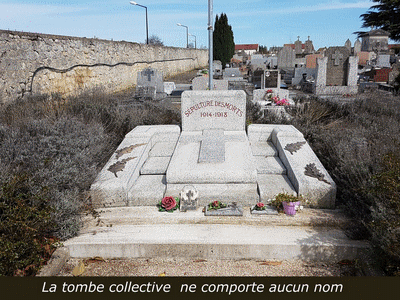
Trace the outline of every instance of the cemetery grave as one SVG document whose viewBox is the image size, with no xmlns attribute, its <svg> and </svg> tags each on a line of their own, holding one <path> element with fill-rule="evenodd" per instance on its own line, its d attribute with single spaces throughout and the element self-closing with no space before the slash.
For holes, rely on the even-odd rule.
<svg viewBox="0 0 400 300">
<path fill-rule="evenodd" d="M 151 68 L 147 68 L 138 73 L 136 91 L 135 98 L 146 100 L 159 100 L 165 97 L 166 94 L 164 86 L 162 73 L 155 69 Z M 171 86 L 166 88 L 168 92 L 171 88 Z"/>
<path fill-rule="evenodd" d="M 317 75 L 314 88 L 314 94 L 319 95 L 332 95 L 337 94 L 341 95 L 350 94 L 357 94 L 358 90 L 357 81 L 358 56 L 350 56 L 350 51 L 345 47 L 331 47 L 326 50 L 325 57 L 319 58 L 317 60 Z"/>
<path fill-rule="evenodd" d="M 265 201 L 273 197 L 276 191 L 271 189 L 276 187 L 282 191 L 304 195 L 318 207 L 333 208 L 335 199 L 335 185 L 307 144 L 298 154 L 289 156 L 279 143 L 282 138 L 289 144 L 291 139 L 295 142 L 304 141 L 303 135 L 291 126 L 263 125 L 250 125 L 246 135 L 245 128 L 245 118 L 246 100 L 244 91 L 185 91 L 182 96 L 182 130 L 176 125 L 138 126 L 128 134 L 116 152 L 105 167 L 92 187 L 92 200 L 97 207 L 151 205 L 166 195 L 177 197 L 184 186 L 190 184 L 195 186 L 199 192 L 199 202 L 202 206 L 214 199 L 229 201 L 239 197 L 242 205 L 250 205 L 260 200 Z M 328 188 L 303 174 L 293 158 L 299 155 L 299 160 L 307 164 L 316 163 L 331 183 Z M 279 182 L 288 183 L 279 187 L 267 183 L 266 178 Z"/>
<path fill-rule="evenodd" d="M 100 211 L 98 222 L 90 218 L 80 235 L 65 242 L 65 246 L 72 257 L 176 257 L 218 259 L 302 259 L 318 260 L 339 259 L 352 259 L 363 254 L 367 247 L 363 241 L 351 241 L 335 226 L 349 222 L 335 211 L 336 186 L 327 172 L 300 132 L 291 125 L 252 124 L 246 129 L 246 96 L 244 91 L 230 90 L 224 91 L 185 91 L 182 95 L 181 113 L 182 117 L 182 131 L 178 125 L 160 125 L 138 126 L 129 132 L 96 179 L 91 188 L 92 205 Z M 259 202 L 266 203 L 280 193 L 304 196 L 306 207 L 315 207 L 294 217 L 277 214 L 273 209 L 265 214 L 253 214 L 249 209 Z M 183 209 L 171 213 L 158 211 L 157 205 L 165 196 L 181 198 Z M 227 204 L 221 209 L 216 211 L 205 208 L 215 201 Z M 311 223 L 323 225 L 317 230 L 309 226 Z"/>
</svg>

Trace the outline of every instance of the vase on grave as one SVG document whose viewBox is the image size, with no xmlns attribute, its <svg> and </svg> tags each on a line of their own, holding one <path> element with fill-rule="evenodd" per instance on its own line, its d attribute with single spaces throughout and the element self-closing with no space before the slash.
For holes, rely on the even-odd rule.
<svg viewBox="0 0 400 300">
<path fill-rule="evenodd" d="M 296 207 L 298 207 L 300 206 L 300 202 L 299 201 L 297 202 L 282 202 L 283 207 L 284 209 L 284 213 L 288 215 L 292 215 L 292 216 L 296 214 Z"/>
</svg>

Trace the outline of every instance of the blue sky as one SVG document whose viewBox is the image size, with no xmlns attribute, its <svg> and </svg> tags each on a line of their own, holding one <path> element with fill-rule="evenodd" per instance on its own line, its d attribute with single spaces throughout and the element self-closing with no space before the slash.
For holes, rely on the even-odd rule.
<svg viewBox="0 0 400 300">
<path fill-rule="evenodd" d="M 341 46 L 349 38 L 353 44 L 357 37 L 352 33 L 361 29 L 362 22 L 360 15 L 364 13 L 373 5 L 373 1 L 359 0 L 283 0 L 279 1 L 259 0 L 214 0 L 213 10 L 214 15 L 223 13 L 227 14 L 229 23 L 232 27 L 236 44 L 256 43 L 270 47 L 296 41 L 298 35 L 303 43 L 309 36 L 316 48 L 327 46 Z M 82 37 L 144 42 L 146 38 L 145 23 L 145 9 L 138 6 L 130 5 L 128 0 L 76 0 L 18 1 L 0 0 L 0 29 L 5 29 Z M 189 27 L 189 32 L 197 37 L 197 46 L 208 46 L 208 0 L 139 0 L 135 2 L 148 7 L 149 35 L 158 35 L 166 46 L 186 47 L 186 29 L 175 24 L 180 23 Z M 195 41 L 192 36 L 189 41 Z"/>
</svg>

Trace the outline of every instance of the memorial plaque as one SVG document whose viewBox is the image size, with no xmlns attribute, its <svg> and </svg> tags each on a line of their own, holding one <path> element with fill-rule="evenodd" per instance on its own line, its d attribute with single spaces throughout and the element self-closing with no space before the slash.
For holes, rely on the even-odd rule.
<svg viewBox="0 0 400 300">
<path fill-rule="evenodd" d="M 230 203 L 232 204 L 228 204 L 226 208 L 215 209 L 211 210 L 208 209 L 208 206 L 206 206 L 205 212 L 205 216 L 243 216 L 243 210 L 242 206 L 236 204 L 238 203 L 235 202 Z"/>
</svg>

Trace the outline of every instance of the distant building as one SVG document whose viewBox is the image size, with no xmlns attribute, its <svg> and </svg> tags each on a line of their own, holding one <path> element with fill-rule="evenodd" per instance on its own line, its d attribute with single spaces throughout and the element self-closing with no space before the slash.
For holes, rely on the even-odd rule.
<svg viewBox="0 0 400 300">
<path fill-rule="evenodd" d="M 237 53 L 241 51 L 244 51 L 247 55 L 251 55 L 259 51 L 259 45 L 257 44 L 236 44 L 235 47 L 235 53 Z"/>
<path fill-rule="evenodd" d="M 293 44 L 284 44 L 284 48 L 286 46 L 290 47 L 294 50 L 295 50 L 296 57 L 303 57 L 308 54 L 312 54 L 315 53 L 315 49 L 314 48 L 313 43 L 310 39 L 310 36 L 308 36 L 308 40 L 304 43 L 303 44 L 300 40 L 300 37 L 298 37 L 298 40 Z"/>
<path fill-rule="evenodd" d="M 388 48 L 389 33 L 388 32 L 381 29 L 375 29 L 377 30 L 372 30 L 361 35 L 361 51 L 367 52 L 371 52 L 372 51 L 376 53 L 387 53 L 389 49 Z"/>
<path fill-rule="evenodd" d="M 389 49 L 389 53 L 392 55 L 399 54 L 400 52 L 400 44 L 389 44 L 388 47 Z"/>
</svg>

